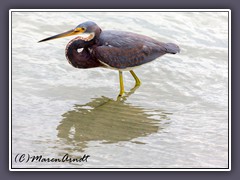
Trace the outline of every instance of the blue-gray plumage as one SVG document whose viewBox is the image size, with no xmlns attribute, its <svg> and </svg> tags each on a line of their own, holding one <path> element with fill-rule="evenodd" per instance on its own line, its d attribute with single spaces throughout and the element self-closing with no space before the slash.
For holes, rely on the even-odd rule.
<svg viewBox="0 0 240 180">
<path fill-rule="evenodd" d="M 92 48 L 93 50 L 93 55 L 102 62 L 106 63 L 108 65 L 113 68 L 120 69 L 132 68 L 149 62 L 167 53 L 175 54 L 175 53 L 179 52 L 179 47 L 174 44 L 170 43 L 163 43 L 155 40 L 149 37 L 129 32 L 121 31 L 113 31 L 107 30 L 109 31 L 104 31 L 100 34 L 97 46 Z"/>
<path fill-rule="evenodd" d="M 132 70 L 133 68 L 152 61 L 157 58 L 168 53 L 175 54 L 181 51 L 178 46 L 172 43 L 166 43 L 160 42 L 150 37 L 130 32 L 110 30 L 102 31 L 96 23 L 88 21 L 79 25 L 75 29 L 38 41 L 40 42 L 63 37 L 74 35 L 79 35 L 79 36 L 70 41 L 66 47 L 66 56 L 70 64 L 77 68 L 87 68 L 102 67 L 115 69 L 119 70 L 120 78 L 120 94 L 121 96 L 124 92 L 122 73 L 123 70 L 130 70 L 131 74 L 132 74 L 136 81 L 136 86 L 140 86 L 140 81 Z"/>
</svg>

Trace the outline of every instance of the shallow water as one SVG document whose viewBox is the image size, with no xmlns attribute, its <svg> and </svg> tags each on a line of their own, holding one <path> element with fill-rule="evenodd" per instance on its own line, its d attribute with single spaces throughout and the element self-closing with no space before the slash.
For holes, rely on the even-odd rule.
<svg viewBox="0 0 240 180">
<path fill-rule="evenodd" d="M 223 12 L 12 12 L 12 167 L 17 168 L 141 168 L 228 168 L 228 12 Z M 42 39 L 70 29 L 87 20 L 96 21 L 102 29 L 112 29 L 125 30 L 147 35 L 164 42 L 172 42 L 178 44 L 181 49 L 181 53 L 176 55 L 167 55 L 134 70 L 142 81 L 142 85 L 134 91 L 130 89 L 134 86 L 134 81 L 129 72 L 124 72 L 125 87 L 128 94 L 124 99 L 117 101 L 117 97 L 119 89 L 118 72 L 111 70 L 98 68 L 85 70 L 72 68 L 66 60 L 64 50 L 67 43 L 72 37 L 41 43 L 36 43 Z M 23 163 L 15 162 L 15 156 L 20 153 L 32 155 L 42 155 L 47 158 L 60 158 L 67 154 L 75 159 L 85 154 L 90 156 L 86 162 L 77 163 L 61 162 L 34 162 Z"/>
</svg>

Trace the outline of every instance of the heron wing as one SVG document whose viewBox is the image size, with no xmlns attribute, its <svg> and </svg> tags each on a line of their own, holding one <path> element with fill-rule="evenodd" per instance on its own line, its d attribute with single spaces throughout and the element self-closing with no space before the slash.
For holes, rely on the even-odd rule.
<svg viewBox="0 0 240 180">
<path fill-rule="evenodd" d="M 124 69 L 126 68 L 138 66 L 151 61 L 162 55 L 167 54 L 167 49 L 164 43 L 161 43 L 153 39 L 140 35 L 126 32 L 116 31 L 112 31 L 102 35 L 100 39 L 100 46 L 95 47 L 94 50 L 95 57 L 104 64 L 111 67 L 119 69 Z"/>
</svg>

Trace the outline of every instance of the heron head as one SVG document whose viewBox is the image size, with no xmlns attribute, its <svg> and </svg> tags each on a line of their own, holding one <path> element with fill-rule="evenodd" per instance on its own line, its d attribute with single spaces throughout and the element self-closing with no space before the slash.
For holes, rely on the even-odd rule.
<svg viewBox="0 0 240 180">
<path fill-rule="evenodd" d="M 77 35 L 84 41 L 90 41 L 96 37 L 100 35 L 101 31 L 101 30 L 97 24 L 91 21 L 87 21 L 87 22 L 82 23 L 78 25 L 78 26 L 73 29 L 66 32 L 55 35 L 44 39 L 39 41 L 40 42 L 51 40 L 64 37 L 70 36 Z"/>
</svg>

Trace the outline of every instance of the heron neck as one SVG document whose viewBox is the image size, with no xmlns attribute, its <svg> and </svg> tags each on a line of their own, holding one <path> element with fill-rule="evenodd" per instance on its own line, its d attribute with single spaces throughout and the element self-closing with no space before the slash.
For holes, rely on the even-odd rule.
<svg viewBox="0 0 240 180">
<path fill-rule="evenodd" d="M 91 41 L 87 42 L 82 40 L 77 37 L 77 38 L 74 39 L 70 41 L 66 47 L 65 54 L 68 61 L 71 65 L 77 68 L 92 68 L 102 66 L 100 62 L 92 55 L 90 50 L 88 49 L 94 44 L 93 40 L 91 43 Z"/>
</svg>

